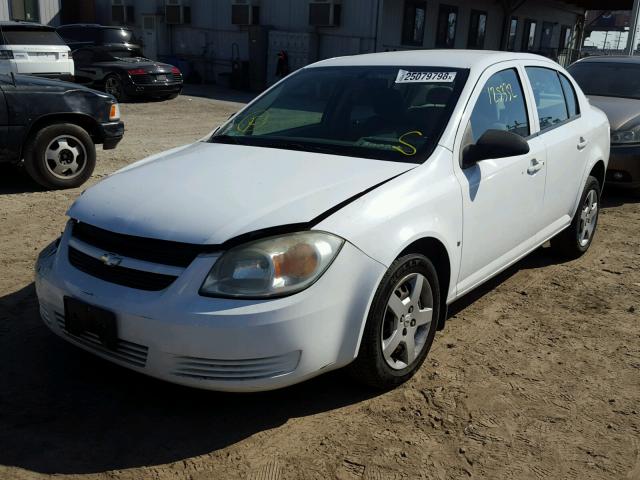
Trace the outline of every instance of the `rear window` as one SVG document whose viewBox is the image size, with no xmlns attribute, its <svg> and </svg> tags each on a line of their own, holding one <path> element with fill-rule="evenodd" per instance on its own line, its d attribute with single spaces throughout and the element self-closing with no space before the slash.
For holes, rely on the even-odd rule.
<svg viewBox="0 0 640 480">
<path fill-rule="evenodd" d="M 600 62 L 583 62 L 572 65 L 568 70 L 586 95 L 590 95 L 640 99 L 640 65 L 628 63 Z"/>
<path fill-rule="evenodd" d="M 122 29 L 104 29 L 103 32 L 103 43 L 135 43 L 133 34 L 130 30 Z"/>
<path fill-rule="evenodd" d="M 19 28 L 11 27 L 11 28 L 2 28 L 2 34 L 4 38 L 3 42 L 7 45 L 66 45 L 62 39 L 54 30 L 46 29 L 24 28 Z"/>
</svg>

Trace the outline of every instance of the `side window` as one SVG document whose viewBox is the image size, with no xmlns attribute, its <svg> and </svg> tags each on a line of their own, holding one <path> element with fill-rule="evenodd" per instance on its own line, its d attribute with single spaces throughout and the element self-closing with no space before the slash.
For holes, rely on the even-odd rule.
<svg viewBox="0 0 640 480">
<path fill-rule="evenodd" d="M 508 69 L 495 74 L 486 82 L 473 110 L 470 121 L 474 143 L 488 130 L 493 129 L 509 131 L 524 137 L 529 136 L 530 132 L 527 111 L 524 96 L 516 69 Z"/>
<path fill-rule="evenodd" d="M 540 124 L 541 132 L 553 127 L 569 118 L 565 96 L 560 80 L 556 71 L 551 69 L 538 67 L 527 67 L 526 69 L 533 91 Z"/>
<path fill-rule="evenodd" d="M 570 81 L 563 75 L 559 74 L 560 79 L 564 93 L 567 105 L 569 117 L 573 118 L 580 114 L 580 111 L 576 93 L 574 88 Z"/>
</svg>

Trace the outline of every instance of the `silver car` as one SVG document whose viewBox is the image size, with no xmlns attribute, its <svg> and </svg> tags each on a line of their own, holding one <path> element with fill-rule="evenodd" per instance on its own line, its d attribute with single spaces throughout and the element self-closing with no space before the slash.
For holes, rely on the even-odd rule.
<svg viewBox="0 0 640 480">
<path fill-rule="evenodd" d="M 609 185 L 640 191 L 640 58 L 623 56 L 598 56 L 583 59 L 570 66 L 568 70 L 579 84 L 591 103 L 605 112 L 611 125 L 611 151 L 606 180 Z"/>
</svg>

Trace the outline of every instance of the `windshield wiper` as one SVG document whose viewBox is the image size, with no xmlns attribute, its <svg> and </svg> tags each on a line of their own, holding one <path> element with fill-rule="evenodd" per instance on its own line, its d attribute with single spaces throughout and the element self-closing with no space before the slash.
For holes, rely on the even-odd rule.
<svg viewBox="0 0 640 480">
<path fill-rule="evenodd" d="M 224 134 L 220 135 L 214 135 L 209 139 L 210 143 L 216 143 L 231 144 L 240 145 L 241 143 L 238 138 L 237 136 L 227 135 L 228 134 Z"/>
</svg>

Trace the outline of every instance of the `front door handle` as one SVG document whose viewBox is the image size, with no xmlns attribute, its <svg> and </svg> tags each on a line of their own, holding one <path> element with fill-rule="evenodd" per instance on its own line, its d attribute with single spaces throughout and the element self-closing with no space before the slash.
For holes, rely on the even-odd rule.
<svg viewBox="0 0 640 480">
<path fill-rule="evenodd" d="M 534 175 L 539 171 L 541 170 L 544 164 L 544 162 L 540 162 L 536 159 L 535 158 L 531 160 L 530 165 L 527 170 L 528 175 Z"/>
<path fill-rule="evenodd" d="M 580 137 L 577 147 L 578 150 L 581 151 L 585 149 L 588 143 L 588 142 L 584 137 Z"/>
</svg>

